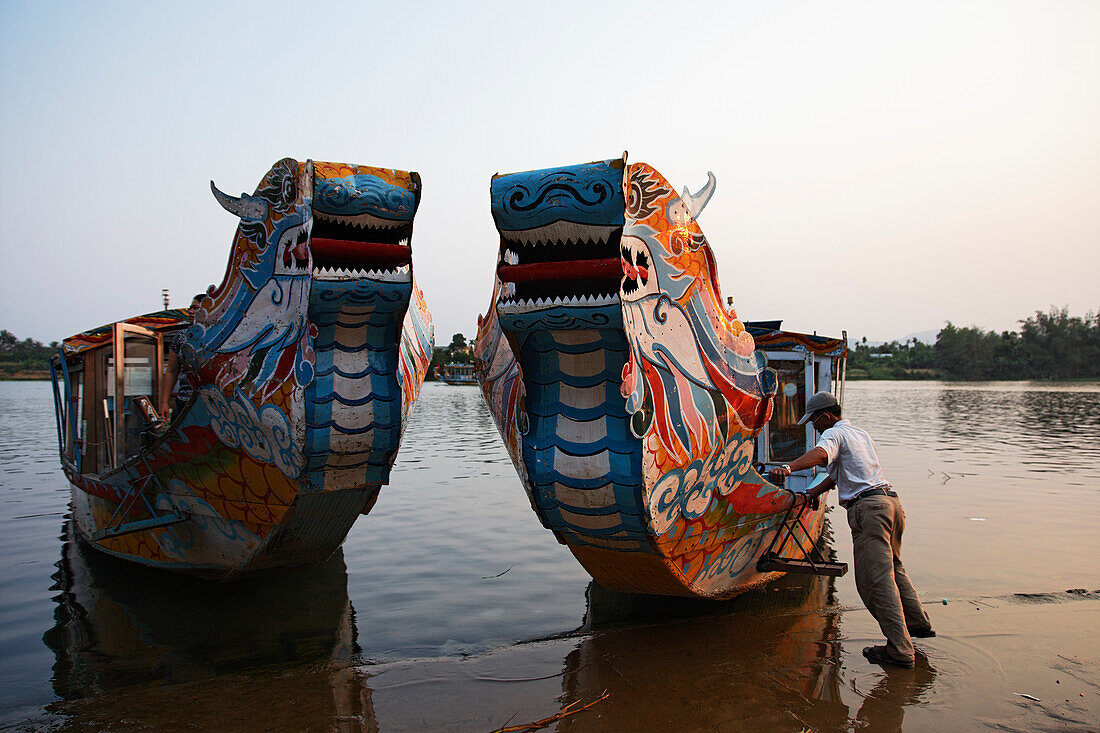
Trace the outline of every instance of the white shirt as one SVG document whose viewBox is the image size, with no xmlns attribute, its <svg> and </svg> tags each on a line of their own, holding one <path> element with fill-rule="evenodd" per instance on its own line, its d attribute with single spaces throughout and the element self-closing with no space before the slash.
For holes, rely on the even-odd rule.
<svg viewBox="0 0 1100 733">
<path fill-rule="evenodd" d="M 847 502 L 865 490 L 878 487 L 886 489 L 890 487 L 880 466 L 873 441 L 865 430 L 854 426 L 846 419 L 842 419 L 823 432 L 816 446 L 823 449 L 828 457 L 827 472 L 837 485 L 840 502 Z"/>
</svg>

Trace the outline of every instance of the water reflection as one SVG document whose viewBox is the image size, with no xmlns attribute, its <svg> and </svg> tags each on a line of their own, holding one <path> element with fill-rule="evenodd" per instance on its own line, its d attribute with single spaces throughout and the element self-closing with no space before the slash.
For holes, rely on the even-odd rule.
<svg viewBox="0 0 1100 733">
<path fill-rule="evenodd" d="M 588 588 L 588 607 L 583 630 L 592 633 L 565 658 L 562 702 L 587 704 L 607 691 L 611 696 L 597 707 L 599 713 L 564 720 L 557 730 L 626 730 L 669 725 L 678 729 L 789 730 L 840 731 L 861 727 L 876 731 L 900 730 L 905 707 L 917 703 L 936 675 L 924 654 L 919 654 L 917 669 L 874 671 L 875 685 L 865 696 L 847 694 L 859 704 L 851 707 L 845 702 L 840 625 L 842 616 L 836 604 L 835 578 L 789 575 L 767 587 L 724 602 L 638 596 L 611 592 L 593 583 Z M 853 678 L 853 690 L 861 682 Z"/>
<path fill-rule="evenodd" d="M 864 694 L 863 700 L 855 716 L 856 728 L 887 733 L 900 733 L 903 729 L 905 707 L 921 704 L 929 694 L 936 676 L 936 671 L 924 653 L 918 648 L 915 655 L 915 667 L 911 671 L 893 668 L 885 669 L 884 673 L 870 690 Z"/>
<path fill-rule="evenodd" d="M 67 701 L 152 682 L 183 683 L 276 665 L 350 660 L 357 650 L 354 610 L 347 594 L 347 573 L 341 552 L 317 567 L 220 585 L 172 573 L 165 573 L 109 557 L 74 539 L 68 524 L 54 579 L 55 622 L 42 639 L 55 655 L 52 682 L 55 694 Z"/>
</svg>

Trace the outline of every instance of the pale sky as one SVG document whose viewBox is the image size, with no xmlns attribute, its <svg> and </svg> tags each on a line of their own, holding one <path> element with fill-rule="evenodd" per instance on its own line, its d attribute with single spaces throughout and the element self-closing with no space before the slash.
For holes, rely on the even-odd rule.
<svg viewBox="0 0 1100 733">
<path fill-rule="evenodd" d="M 417 170 L 425 186 L 413 237 L 414 270 L 434 316 L 437 344 L 446 345 L 455 331 L 472 338 L 489 302 L 497 243 L 488 201 L 491 174 L 617 157 L 624 150 L 661 171 L 678 189 L 701 187 L 709 170 L 717 174 L 717 192 L 699 221 L 719 262 L 722 290 L 745 320 L 782 318 L 787 329 L 887 340 L 953 323 L 1004 331 L 1039 309 L 1067 305 L 1074 316 L 1100 308 L 1100 2 L 672 2 L 22 3 L 0 0 L 0 136 L 2 140 L 0 328 L 45 342 L 161 307 L 161 288 L 170 288 L 174 307 L 223 277 L 236 222 L 212 199 L 208 180 L 230 193 L 251 192 L 272 163 L 285 156 Z"/>
</svg>

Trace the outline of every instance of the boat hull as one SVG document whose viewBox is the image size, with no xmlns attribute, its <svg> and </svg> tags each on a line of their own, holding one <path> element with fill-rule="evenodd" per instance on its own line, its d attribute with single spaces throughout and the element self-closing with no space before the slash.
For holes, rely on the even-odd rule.
<svg viewBox="0 0 1100 733">
<path fill-rule="evenodd" d="M 620 592 L 719 599 L 729 598 L 764 585 L 785 574 L 780 572 L 759 573 L 755 565 L 780 528 L 778 520 L 772 519 L 739 539 L 731 550 L 722 548 L 716 543 L 697 555 L 703 563 L 714 563 L 711 576 L 721 576 L 721 583 L 707 583 L 698 576 L 692 581 L 689 571 L 674 553 L 657 549 L 650 553 L 629 553 L 588 544 L 566 543 L 571 552 L 594 580 L 606 588 Z M 796 534 L 805 547 L 819 543 L 826 517 L 821 510 L 803 518 L 808 533 L 796 528 Z M 708 560 L 715 557 L 728 559 Z"/>
<path fill-rule="evenodd" d="M 267 570 L 314 565 L 325 561 L 340 547 L 351 527 L 371 498 L 369 490 L 360 489 L 300 496 L 286 514 L 284 523 L 276 525 L 252 525 L 252 532 L 242 523 L 232 529 L 234 523 L 219 517 L 192 515 L 184 526 L 145 530 L 140 538 L 125 535 L 108 539 L 93 539 L 110 524 L 103 519 L 114 514 L 117 505 L 72 485 L 72 517 L 80 538 L 101 552 L 148 566 L 178 571 L 216 581 L 225 581 L 241 575 Z"/>
<path fill-rule="evenodd" d="M 328 558 L 342 543 L 355 520 L 372 506 L 381 484 L 326 491 L 309 491 L 306 482 L 282 472 L 277 464 L 262 460 L 274 452 L 264 444 L 252 444 L 252 451 L 225 444 L 212 425 L 212 416 L 203 401 L 197 399 L 180 425 L 115 472 L 103 477 L 82 476 L 68 467 L 66 471 L 72 490 L 72 513 L 75 526 L 83 539 L 99 550 L 144 564 L 219 580 L 270 569 L 317 564 Z M 153 517 L 178 517 L 178 521 L 146 528 Z"/>
</svg>

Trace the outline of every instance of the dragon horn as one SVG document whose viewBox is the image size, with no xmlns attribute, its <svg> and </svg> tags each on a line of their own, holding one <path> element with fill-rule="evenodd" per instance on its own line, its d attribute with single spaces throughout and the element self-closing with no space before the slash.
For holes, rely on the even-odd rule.
<svg viewBox="0 0 1100 733">
<path fill-rule="evenodd" d="M 716 177 L 712 172 L 708 171 L 708 181 L 701 189 L 694 194 L 690 193 L 687 187 L 684 188 L 681 198 L 690 209 L 694 218 L 698 218 L 713 195 L 716 184 Z"/>
<path fill-rule="evenodd" d="M 212 193 L 221 206 L 236 216 L 243 219 L 262 219 L 267 216 L 266 205 L 263 201 L 244 194 L 240 197 L 234 197 L 224 193 L 217 188 L 212 180 L 210 184 Z"/>
</svg>

